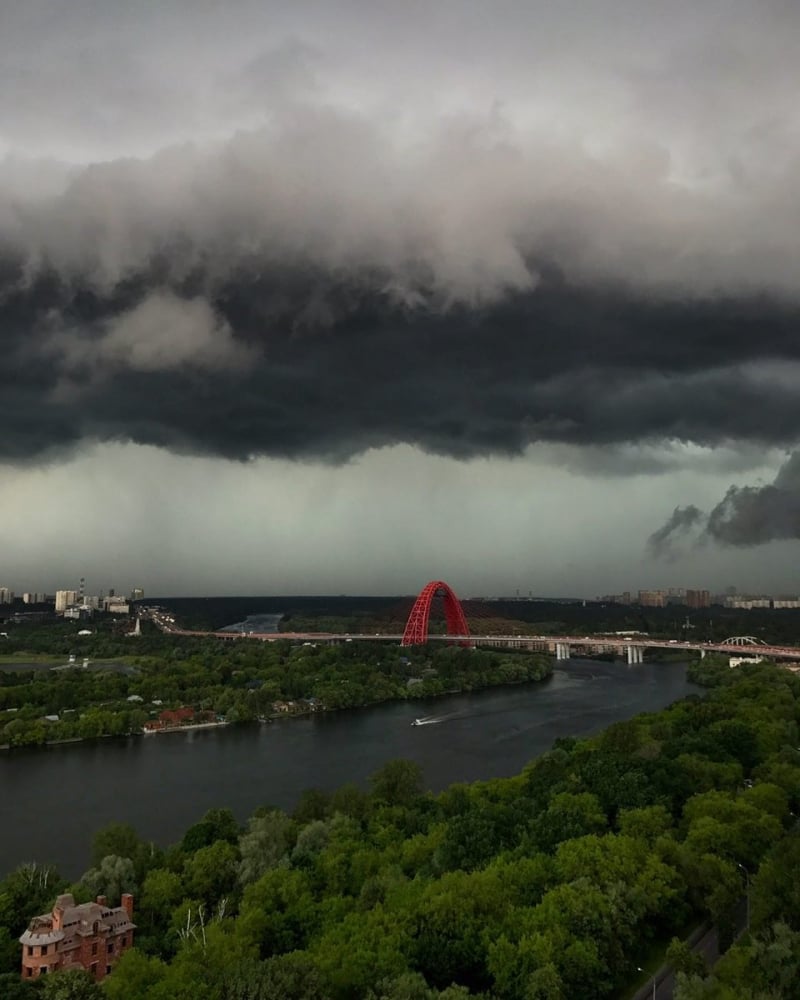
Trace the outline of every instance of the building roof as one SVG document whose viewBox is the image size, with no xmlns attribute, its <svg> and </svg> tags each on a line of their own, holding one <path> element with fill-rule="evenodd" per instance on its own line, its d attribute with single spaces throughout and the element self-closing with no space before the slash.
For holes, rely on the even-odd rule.
<svg viewBox="0 0 800 1000">
<path fill-rule="evenodd" d="M 28 928 L 18 940 L 24 945 L 41 945 L 60 942 L 62 951 L 79 945 L 78 938 L 108 933 L 115 935 L 135 928 L 129 917 L 127 910 L 123 907 L 109 907 L 96 902 L 90 902 L 76 905 L 72 894 L 68 893 L 58 896 L 52 913 L 36 916 L 31 921 Z M 55 929 L 54 924 L 60 914 L 61 929 Z"/>
</svg>

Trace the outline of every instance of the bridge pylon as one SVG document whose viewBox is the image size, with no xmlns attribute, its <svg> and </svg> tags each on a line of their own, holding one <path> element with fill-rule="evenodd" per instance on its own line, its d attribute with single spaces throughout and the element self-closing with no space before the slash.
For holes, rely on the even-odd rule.
<svg viewBox="0 0 800 1000">
<path fill-rule="evenodd" d="M 461 604 L 451 587 L 443 581 L 431 581 L 423 589 L 418 596 L 409 615 L 401 642 L 401 646 L 420 645 L 428 642 L 428 628 L 431 604 L 438 593 L 443 593 L 444 609 L 448 636 L 469 637 L 470 631 Z M 462 640 L 462 645 L 471 645 L 468 641 Z"/>
</svg>

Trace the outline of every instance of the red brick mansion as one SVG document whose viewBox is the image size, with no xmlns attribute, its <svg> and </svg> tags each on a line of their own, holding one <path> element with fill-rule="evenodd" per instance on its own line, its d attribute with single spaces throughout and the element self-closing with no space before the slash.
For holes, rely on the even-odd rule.
<svg viewBox="0 0 800 1000">
<path fill-rule="evenodd" d="M 22 946 L 22 975 L 24 979 L 33 979 L 43 974 L 71 968 L 83 968 L 99 982 L 111 972 L 114 964 L 121 954 L 132 946 L 135 927 L 132 921 L 133 911 L 133 895 L 123 893 L 120 907 L 108 907 L 105 896 L 98 896 L 96 901 L 76 905 L 72 894 L 59 895 L 51 913 L 33 917 L 29 927 L 19 939 Z"/>
</svg>

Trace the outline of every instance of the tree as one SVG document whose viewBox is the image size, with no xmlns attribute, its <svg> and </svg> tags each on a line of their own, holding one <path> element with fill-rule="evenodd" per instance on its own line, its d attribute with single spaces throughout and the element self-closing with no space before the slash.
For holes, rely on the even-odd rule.
<svg viewBox="0 0 800 1000">
<path fill-rule="evenodd" d="M 195 852 L 187 861 L 185 869 L 185 882 L 189 893 L 194 897 L 202 900 L 212 907 L 235 890 L 239 857 L 237 849 L 228 842 L 220 840 Z"/>
<path fill-rule="evenodd" d="M 45 977 L 42 986 L 42 996 L 48 1000 L 101 1000 L 103 993 L 100 987 L 87 972 L 81 969 L 60 971 Z"/>
<path fill-rule="evenodd" d="M 780 920 L 795 931 L 800 931 L 800 880 L 790 874 L 800 871 L 800 836 L 796 832 L 777 844 L 761 865 L 753 880 L 751 892 L 753 926 L 761 927 Z"/>
<path fill-rule="evenodd" d="M 146 956 L 135 947 L 124 953 L 115 967 L 112 975 L 103 981 L 103 992 L 108 1000 L 130 1000 L 148 997 L 151 989 L 163 982 L 167 972 L 167 966 L 158 958 Z"/>
<path fill-rule="evenodd" d="M 12 934 L 7 927 L 0 925 L 0 974 L 9 971 L 13 971 L 18 972 L 20 961 L 20 946 L 16 935 Z"/>
<path fill-rule="evenodd" d="M 320 922 L 320 913 L 312 893 L 308 876 L 303 871 L 284 868 L 276 868 L 266 872 L 258 881 L 246 887 L 236 927 L 237 933 L 247 945 L 257 949 L 261 958 L 302 949 Z"/>
<path fill-rule="evenodd" d="M 164 954 L 166 950 L 164 935 L 168 925 L 170 915 L 187 893 L 180 875 L 165 869 L 154 869 L 147 874 L 142 886 L 140 897 L 137 903 L 137 943 L 139 947 L 149 951 L 154 950 Z"/>
<path fill-rule="evenodd" d="M 105 895 L 110 901 L 117 903 L 123 893 L 135 893 L 137 888 L 134 864 L 129 858 L 110 855 L 103 858 L 99 866 L 88 871 L 82 876 L 81 883 L 92 896 Z"/>
<path fill-rule="evenodd" d="M 706 972 L 706 966 L 702 954 L 694 950 L 684 941 L 674 936 L 666 952 L 666 960 L 672 967 L 676 974 L 682 973 L 688 976 L 696 975 L 703 976 Z"/>
<path fill-rule="evenodd" d="M 769 847 L 780 838 L 782 827 L 780 820 L 770 812 L 763 811 L 741 797 L 735 797 L 728 792 L 710 791 L 692 797 L 684 806 L 684 817 L 689 827 L 685 844 L 698 854 L 713 853 L 725 856 L 750 868 L 755 868 Z"/>
<path fill-rule="evenodd" d="M 95 834 L 92 844 L 92 867 L 99 867 L 103 859 L 110 855 L 134 860 L 142 843 L 134 828 L 128 823 L 115 822 L 104 827 Z"/>
<path fill-rule="evenodd" d="M 372 795 L 375 800 L 394 806 L 410 807 L 423 793 L 423 775 L 420 765 L 412 761 L 399 759 L 388 762 L 371 776 Z"/>
<path fill-rule="evenodd" d="M 287 855 L 294 833 L 294 825 L 287 815 L 279 810 L 273 810 L 264 815 L 251 817 L 248 823 L 246 831 L 239 840 L 239 850 L 241 857 L 238 875 L 240 881 L 244 886 L 255 881 L 264 873 L 278 864 Z"/>
<path fill-rule="evenodd" d="M 186 833 L 181 843 L 182 849 L 187 853 L 191 853 L 203 847 L 209 846 L 219 839 L 235 845 L 240 835 L 239 826 L 231 810 L 223 808 L 213 808 L 207 812 L 200 822 L 193 825 Z"/>
<path fill-rule="evenodd" d="M 46 912 L 50 909 L 57 894 L 67 888 L 67 883 L 52 866 L 31 863 L 19 866 L 8 875 L 0 885 L 0 924 L 8 927 L 20 933 L 33 916 Z"/>
<path fill-rule="evenodd" d="M 315 788 L 311 788 L 303 791 L 292 813 L 292 818 L 302 826 L 315 820 L 324 820 L 329 815 L 331 804 L 331 797 L 329 793 Z"/>
<path fill-rule="evenodd" d="M 472 870 L 486 864 L 498 851 L 500 844 L 496 819 L 497 810 L 484 804 L 477 803 L 468 811 L 454 817 L 446 824 L 442 842 L 436 852 L 436 865 L 441 870 L 450 870 L 457 869 Z"/>
<path fill-rule="evenodd" d="M 588 793 L 576 793 L 563 792 L 554 796 L 546 810 L 535 819 L 531 825 L 531 833 L 536 845 L 542 850 L 552 850 L 563 841 L 593 833 L 600 833 L 607 829 L 607 819 L 595 795 Z"/>
<path fill-rule="evenodd" d="M 328 821 L 317 820 L 311 822 L 301 830 L 291 854 L 292 864 L 301 867 L 311 867 L 328 844 L 330 835 Z"/>
<path fill-rule="evenodd" d="M 742 993 L 724 986 L 713 976 L 707 978 L 697 975 L 688 975 L 679 971 L 676 976 L 675 1000 L 749 1000 Z M 773 998 L 759 998 L 759 1000 L 773 1000 Z"/>
<path fill-rule="evenodd" d="M 565 1000 L 564 986 L 562 978 L 554 965 L 548 964 L 537 969 L 529 975 L 524 988 L 524 1000 Z"/>
<path fill-rule="evenodd" d="M 366 816 L 369 805 L 369 799 L 366 793 L 354 784 L 349 783 L 340 787 L 331 795 L 331 814 L 339 813 L 361 822 Z"/>
<path fill-rule="evenodd" d="M 366 1000 L 436 1000 L 440 995 L 429 987 L 424 977 L 416 973 L 405 973 L 398 977 L 383 981 L 367 993 Z"/>
<path fill-rule="evenodd" d="M 407 943 L 406 929 L 398 921 L 396 915 L 385 912 L 381 907 L 367 912 L 351 912 L 336 922 L 329 925 L 323 935 L 315 940 L 311 954 L 335 1000 L 364 996 L 368 990 L 382 981 L 396 977 L 407 971 L 407 960 L 403 951 Z"/>
<path fill-rule="evenodd" d="M 638 808 L 624 809 L 619 812 L 617 819 L 620 831 L 622 834 L 642 840 L 652 845 L 661 836 L 668 832 L 672 826 L 672 818 L 668 810 L 662 805 L 654 805 Z"/>
<path fill-rule="evenodd" d="M 219 1000 L 329 1000 L 329 992 L 322 987 L 320 974 L 312 960 L 303 951 L 280 956 L 264 962 L 245 959 L 226 969 L 221 982 Z"/>
<path fill-rule="evenodd" d="M 4 973 L 0 972 L 0 996 L 5 1000 L 33 1000 L 40 995 L 34 983 L 24 981 L 20 979 L 19 971 L 18 969 L 11 973 Z"/>
<path fill-rule="evenodd" d="M 800 996 L 800 935 L 781 923 L 777 923 L 765 933 L 737 944 L 720 959 L 712 976 L 706 979 L 696 975 L 678 974 L 676 1000 L 774 1000 Z"/>
<path fill-rule="evenodd" d="M 447 873 L 426 887 L 423 897 L 414 908 L 414 931 L 410 954 L 414 965 L 433 985 L 443 988 L 454 982 L 479 990 L 491 985 L 488 967 L 487 938 L 492 924 L 498 921 L 506 906 L 504 888 L 494 872 L 469 873 L 459 871 Z"/>
</svg>

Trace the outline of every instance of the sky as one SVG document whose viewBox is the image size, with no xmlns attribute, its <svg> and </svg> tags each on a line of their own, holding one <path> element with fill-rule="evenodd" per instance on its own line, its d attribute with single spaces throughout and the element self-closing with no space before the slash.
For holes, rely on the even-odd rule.
<svg viewBox="0 0 800 1000">
<path fill-rule="evenodd" d="M 0 586 L 48 592 L 86 578 L 88 590 L 142 588 L 154 594 L 411 593 L 438 577 L 466 596 L 522 593 L 584 596 L 664 585 L 797 594 L 800 524 L 800 67 L 796 55 L 800 8 L 791 0 L 659 0 L 375 1 L 167 0 L 130 5 L 106 0 L 29 0 L 0 10 Z"/>
</svg>

